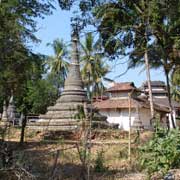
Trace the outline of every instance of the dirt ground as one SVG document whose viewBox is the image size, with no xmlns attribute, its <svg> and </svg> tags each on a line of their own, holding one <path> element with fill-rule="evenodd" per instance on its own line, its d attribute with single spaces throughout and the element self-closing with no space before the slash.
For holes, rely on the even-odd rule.
<svg viewBox="0 0 180 180">
<path fill-rule="evenodd" d="M 16 167 L 21 167 L 31 174 L 39 180 L 79 180 L 87 178 L 87 170 L 89 173 L 89 180 L 129 180 L 133 179 L 140 180 L 145 180 L 146 177 L 144 173 L 140 173 L 141 169 L 138 162 L 138 146 L 135 141 L 136 141 L 137 137 L 136 133 L 132 134 L 131 155 L 131 161 L 128 160 L 128 132 L 112 131 L 100 131 L 91 133 L 95 136 L 91 139 L 91 148 L 87 147 L 87 152 L 91 152 L 86 154 L 86 160 L 84 163 L 83 158 L 85 157 L 84 152 L 84 147 L 81 141 L 77 139 L 70 138 L 64 137 L 56 138 L 53 133 L 54 140 L 49 134 L 49 137 L 41 132 L 38 132 L 26 130 L 25 141 L 24 146 L 19 146 L 20 129 L 11 129 L 6 139 L 8 146 L 12 149 L 13 155 L 13 162 Z M 139 142 L 143 143 L 151 137 L 152 133 L 150 132 L 143 132 L 140 136 Z M 89 166 L 85 165 L 82 165 L 88 161 Z M 0 180 L 4 177 L 1 173 Z"/>
</svg>

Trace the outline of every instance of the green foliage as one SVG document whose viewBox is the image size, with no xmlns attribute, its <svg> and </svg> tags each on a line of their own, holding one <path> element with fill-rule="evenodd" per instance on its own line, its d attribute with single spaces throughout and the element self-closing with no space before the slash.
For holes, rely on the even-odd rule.
<svg viewBox="0 0 180 180">
<path fill-rule="evenodd" d="M 180 154 L 180 132 L 178 129 L 167 132 L 167 130 L 159 129 L 154 135 L 153 139 L 149 141 L 146 145 L 140 148 L 140 154 L 141 164 L 143 168 L 147 171 L 149 175 L 157 171 L 161 171 L 164 175 L 169 169 L 174 168 L 179 168 L 180 166 L 180 158 L 179 160 Z"/>
<path fill-rule="evenodd" d="M 83 119 L 84 121 L 86 117 L 86 113 L 84 107 L 82 105 L 78 105 L 77 108 L 77 112 L 74 116 L 75 119 L 83 121 Z"/>
<path fill-rule="evenodd" d="M 96 96 L 101 95 L 105 89 L 104 85 L 103 84 L 103 80 L 105 80 L 105 77 L 108 72 L 109 72 L 109 68 L 107 64 L 105 62 L 105 56 L 103 52 L 102 53 L 101 45 L 99 42 L 95 42 L 95 40 L 91 32 L 86 35 L 85 42 L 83 43 L 81 43 L 82 52 L 81 61 L 81 67 L 82 65 L 81 72 L 83 81 L 86 88 L 87 88 L 89 100 L 90 99 L 93 93 L 93 96 Z"/>
<path fill-rule="evenodd" d="M 53 103 L 57 98 L 57 89 L 53 87 L 51 83 L 44 79 L 40 79 L 35 82 L 29 81 L 27 84 L 26 92 L 25 93 L 22 98 L 23 98 L 22 101 L 24 102 L 19 102 L 20 106 L 19 105 L 19 109 L 22 113 L 26 108 L 26 111 L 28 111 L 28 113 L 36 114 L 45 113 L 48 106 L 53 104 Z"/>
<path fill-rule="evenodd" d="M 172 98 L 177 101 L 180 102 L 180 66 L 177 66 L 174 70 L 171 76 L 171 84 L 172 82 L 171 92 Z"/>
<path fill-rule="evenodd" d="M 95 172 L 104 172 L 108 169 L 104 166 L 104 160 L 105 162 L 104 157 L 104 151 L 102 150 L 97 152 L 97 156 L 95 161 L 95 165 L 94 168 Z"/>
<path fill-rule="evenodd" d="M 63 86 L 66 76 L 67 78 L 68 65 L 69 67 L 68 58 L 69 58 L 68 55 L 67 45 L 62 41 L 64 40 L 55 39 L 52 43 L 48 43 L 47 45 L 52 47 L 54 52 L 54 56 L 49 56 L 47 59 L 47 64 L 50 70 L 49 78 L 52 80 L 56 81 L 56 83 L 54 83 L 58 89 Z"/>
<path fill-rule="evenodd" d="M 26 94 L 26 89 L 27 81 L 40 79 L 42 74 L 41 69 L 41 59 L 40 55 L 33 53 L 30 47 L 27 46 L 28 42 L 37 42 L 39 41 L 34 34 L 37 30 L 37 24 L 34 18 L 42 18 L 46 15 L 51 15 L 53 6 L 50 0 L 45 2 L 36 0 L 34 1 L 5 0 L 4 0 L 0 1 L 0 17 L 1 21 L 0 32 L 0 73 L 1 71 L 0 80 L 0 91 L 1 95 L 0 104 L 4 99 L 8 100 L 11 95 L 12 90 L 14 96 L 19 97 L 18 101 L 23 103 L 22 98 L 23 95 Z"/>
<path fill-rule="evenodd" d="M 35 19 L 36 17 L 42 18 L 46 15 L 50 15 L 51 14 L 54 7 L 52 4 L 52 0 L 47 0 L 46 2 L 37 0 L 31 1 L 8 0 L 7 0 L 1 0 L 0 16 L 1 22 L 2 27 L 1 25 L 0 37 L 4 37 L 5 34 L 8 37 L 12 37 L 13 39 L 7 39 L 5 40 L 12 41 L 15 38 L 21 38 L 25 44 L 25 40 L 29 39 L 34 41 L 38 41 L 36 37 L 33 33 L 37 31 L 37 25 Z M 12 44 L 11 48 L 14 45 Z"/>
</svg>

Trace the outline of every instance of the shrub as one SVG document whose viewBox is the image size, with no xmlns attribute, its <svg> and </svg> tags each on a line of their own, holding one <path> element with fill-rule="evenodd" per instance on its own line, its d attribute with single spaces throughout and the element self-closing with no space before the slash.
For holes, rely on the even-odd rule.
<svg viewBox="0 0 180 180">
<path fill-rule="evenodd" d="M 141 155 L 140 160 L 141 158 L 141 165 L 142 165 L 144 169 L 146 169 L 149 175 L 157 171 L 161 171 L 164 175 L 169 169 L 174 168 L 179 168 L 180 166 L 180 132 L 178 129 L 167 132 L 167 130 L 160 129 L 159 128 L 150 142 L 144 146 L 140 148 Z"/>
<path fill-rule="evenodd" d="M 108 169 L 104 166 L 104 153 L 102 149 L 101 152 L 100 150 L 97 154 L 97 157 L 95 161 L 95 165 L 94 168 L 95 172 L 104 172 Z"/>
</svg>

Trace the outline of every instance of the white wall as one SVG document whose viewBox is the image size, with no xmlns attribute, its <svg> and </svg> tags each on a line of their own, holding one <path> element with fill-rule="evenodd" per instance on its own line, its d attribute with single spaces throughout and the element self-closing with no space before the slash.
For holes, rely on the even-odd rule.
<svg viewBox="0 0 180 180">
<path fill-rule="evenodd" d="M 119 128 L 125 130 L 129 131 L 129 113 L 127 107 L 126 109 L 116 110 L 115 109 L 109 110 L 100 110 L 99 112 L 103 115 L 107 116 L 107 121 L 110 123 L 115 123 L 119 124 Z M 150 114 L 150 110 L 148 109 L 143 108 L 139 110 L 139 116 L 141 123 L 142 121 L 142 126 L 146 129 L 150 128 L 150 119 L 151 115 Z M 131 114 L 131 127 L 133 124 L 136 117 L 137 119 L 137 113 L 135 109 L 132 109 Z"/>
<path fill-rule="evenodd" d="M 168 115 L 170 126 L 170 128 L 173 128 L 172 120 L 170 112 Z M 173 117 L 175 125 L 176 127 L 176 113 L 174 109 L 173 111 Z"/>
<path fill-rule="evenodd" d="M 113 109 L 115 110 L 111 109 L 113 110 L 102 110 L 99 112 L 103 115 L 107 116 L 107 121 L 110 123 L 114 123 L 119 124 L 119 128 L 125 130 L 129 130 L 129 114 L 128 109 L 117 110 Z M 133 125 L 133 122 L 135 118 L 135 110 L 132 110 L 131 115 L 131 125 Z"/>
<path fill-rule="evenodd" d="M 151 114 L 150 109 L 143 108 L 142 107 L 139 111 L 140 120 L 142 121 L 142 126 L 145 128 L 143 129 L 148 129 L 152 126 L 150 124 Z"/>
</svg>

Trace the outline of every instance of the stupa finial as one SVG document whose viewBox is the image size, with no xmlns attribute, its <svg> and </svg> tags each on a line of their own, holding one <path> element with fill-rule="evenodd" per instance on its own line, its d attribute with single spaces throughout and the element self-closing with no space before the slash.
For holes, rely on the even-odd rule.
<svg viewBox="0 0 180 180">
<path fill-rule="evenodd" d="M 71 35 L 72 51 L 72 56 L 71 63 L 74 64 L 79 64 L 79 51 L 78 47 L 79 41 L 79 30 L 80 32 L 79 27 L 77 23 L 76 24 L 72 24 L 72 31 Z"/>
</svg>

